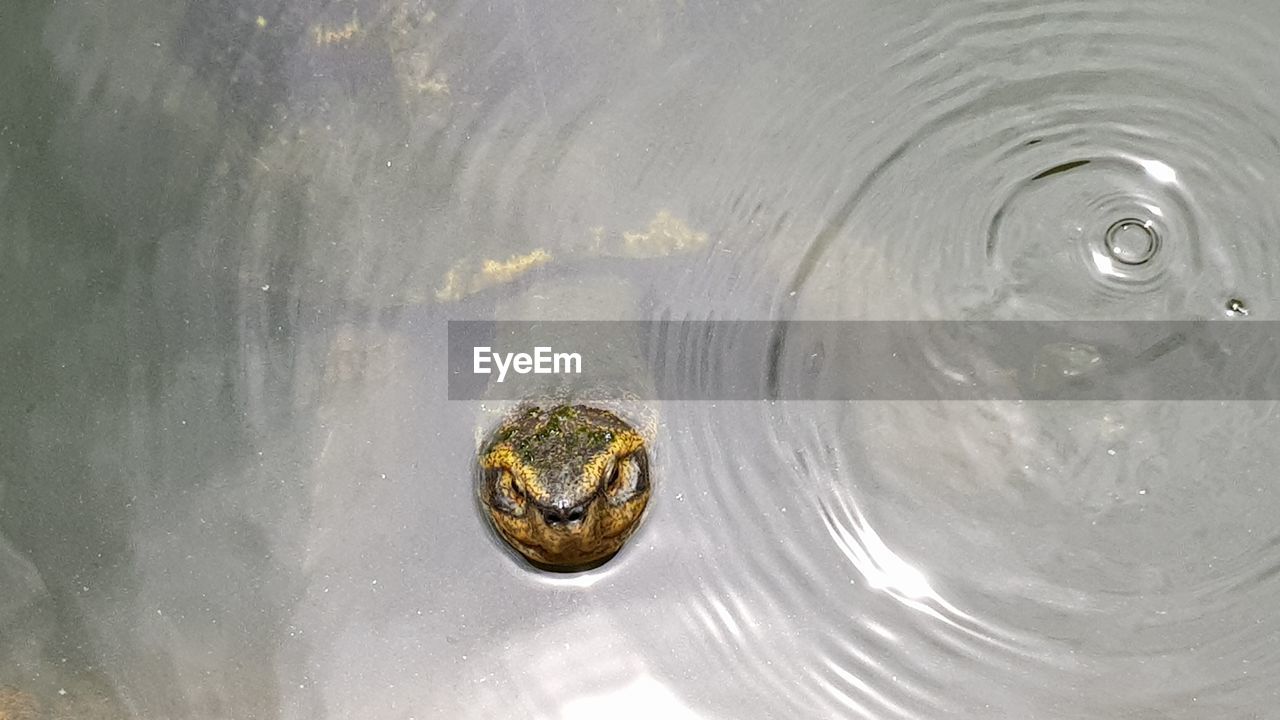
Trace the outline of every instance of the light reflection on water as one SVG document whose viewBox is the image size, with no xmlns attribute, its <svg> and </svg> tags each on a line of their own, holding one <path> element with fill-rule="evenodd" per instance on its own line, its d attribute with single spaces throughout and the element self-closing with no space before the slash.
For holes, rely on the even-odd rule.
<svg viewBox="0 0 1280 720">
<path fill-rule="evenodd" d="M 21 73 L 0 107 L 0 305 L 11 356 L 0 398 L 0 689 L 0 717 L 34 698 L 60 717 L 1263 717 L 1274 704 L 1280 576 L 1274 403 L 657 403 L 654 504 L 645 525 L 615 560 L 588 574 L 531 572 L 486 531 L 470 484 L 477 440 L 497 419 L 486 405 L 445 401 L 445 321 L 513 315 L 594 287 L 585 315 L 696 319 L 958 319 L 1269 318 L 1277 289 L 1280 11 L 1257 3 L 1010 2 L 607 6 L 402 2 L 151 3 L 24 8 L 3 24 L 0 61 Z M 732 338 L 676 337 L 709 364 L 677 370 L 713 384 Z M 1046 347 L 1045 368 L 1070 375 L 1094 360 L 1086 347 Z M 780 385 L 805 382 L 805 367 L 772 368 Z M 925 360 L 945 371 L 955 359 L 940 347 Z"/>
</svg>

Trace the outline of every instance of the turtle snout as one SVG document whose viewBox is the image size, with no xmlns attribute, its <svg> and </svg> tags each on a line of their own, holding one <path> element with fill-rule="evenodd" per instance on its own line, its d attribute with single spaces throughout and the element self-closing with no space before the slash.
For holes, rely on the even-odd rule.
<svg viewBox="0 0 1280 720">
<path fill-rule="evenodd" d="M 542 509 L 543 518 L 548 525 L 556 528 L 571 529 L 580 525 L 587 515 L 587 502 L 573 507 L 548 507 Z"/>
</svg>

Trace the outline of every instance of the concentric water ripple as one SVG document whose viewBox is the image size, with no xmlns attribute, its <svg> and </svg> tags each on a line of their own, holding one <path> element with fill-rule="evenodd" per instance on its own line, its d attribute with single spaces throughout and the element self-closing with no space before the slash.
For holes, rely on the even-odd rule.
<svg viewBox="0 0 1280 720">
<path fill-rule="evenodd" d="M 1280 146 L 1276 131 L 1280 108 L 1265 87 L 1278 70 L 1270 39 L 1242 21 L 1195 9 L 1091 3 L 1039 4 L 1033 13 L 1020 5 L 993 3 L 946 11 L 930 26 L 903 37 L 894 76 L 908 78 L 876 139 L 884 160 L 865 176 L 849 178 L 846 199 L 814 242 L 792 284 L 795 315 L 802 317 L 1067 317 L 1072 318 L 1215 317 L 1229 296 L 1252 295 L 1264 302 L 1275 294 L 1273 268 L 1280 223 L 1273 197 L 1280 182 Z M 898 289 L 869 300 L 857 294 L 833 305 L 829 289 L 874 251 L 898 280 Z M 1125 221 L 1149 229 L 1154 246 L 1137 259 L 1107 247 L 1110 229 Z M 1223 37 L 1238 38 L 1227 51 L 1219 46 Z"/>
<path fill-rule="evenodd" d="M 1107 690 L 1093 698 L 1095 715 L 1128 702 L 1135 708 L 1176 701 L 1157 692 L 1143 700 L 1109 680 L 1161 657 L 1169 688 L 1194 687 L 1201 697 L 1234 698 L 1239 663 L 1256 663 L 1274 673 L 1276 655 L 1260 651 L 1252 633 L 1276 633 L 1275 617 L 1259 610 L 1280 594 L 1278 536 L 1267 517 L 1278 510 L 1274 489 L 1254 463 L 1276 461 L 1274 448 L 1204 430 L 1204 426 L 1240 428 L 1255 439 L 1274 431 L 1274 407 L 1242 405 L 1192 413 L 1177 405 L 1125 404 L 911 404 L 869 405 L 856 414 L 818 408 L 782 408 L 771 419 L 780 436 L 794 438 L 814 424 L 808 453 L 857 453 L 859 473 L 851 478 L 834 472 L 816 491 L 830 521 L 831 540 L 846 550 L 848 571 L 872 590 L 898 597 L 900 606 L 880 614 L 879 621 L 897 629 L 902 651 L 893 661 L 898 672 L 932 655 L 908 650 L 916 642 L 929 644 L 950 636 L 973 679 L 958 686 L 973 689 L 986 677 L 1024 676 L 1026 683 L 1007 687 L 1009 694 L 1038 706 L 1074 701 L 1070 689 L 1087 683 Z M 835 427 L 858 439 L 833 449 L 825 438 Z M 876 580 L 882 569 L 897 566 L 898 585 Z M 892 562 L 869 563 L 877 546 Z M 1265 692 L 1257 684 L 1243 694 Z M 907 600 L 930 599 L 923 607 Z"/>
<path fill-rule="evenodd" d="M 1280 596 L 1280 533 L 1266 518 L 1280 511 L 1280 498 L 1265 468 L 1277 462 L 1275 406 L 1113 403 L 864 403 L 852 406 L 777 405 L 764 413 L 781 457 L 804 457 L 810 467 L 811 497 L 854 582 L 898 604 L 872 606 L 877 622 L 894 630 L 894 677 L 930 678 L 941 647 L 952 691 L 912 706 L 908 681 L 887 697 L 878 662 L 845 645 L 828 646 L 825 663 L 840 669 L 820 684 L 848 709 L 871 716 L 980 715 L 986 701 L 1036 717 L 1052 706 L 1063 717 L 1093 717 L 1191 706 L 1222 708 L 1263 698 L 1280 659 L 1255 639 L 1280 631 L 1275 615 L 1259 611 Z M 1275 302 L 1280 218 L 1273 199 L 1280 190 L 1280 104 L 1266 88 L 1280 77 L 1276 37 L 1247 19 L 1183 4 L 1003 3 L 953 5 L 894 39 L 901 87 L 875 132 L 881 160 L 863 174 L 850 174 L 778 303 L 787 317 L 810 319 L 1078 319 L 1239 317 Z M 799 362 L 774 368 L 775 390 L 800 382 L 813 369 Z M 821 613 L 839 637 L 852 619 Z M 775 356 L 790 358 L 783 335 Z M 949 361 L 942 348 L 929 361 Z M 1002 690 L 982 685 L 998 676 Z"/>
</svg>

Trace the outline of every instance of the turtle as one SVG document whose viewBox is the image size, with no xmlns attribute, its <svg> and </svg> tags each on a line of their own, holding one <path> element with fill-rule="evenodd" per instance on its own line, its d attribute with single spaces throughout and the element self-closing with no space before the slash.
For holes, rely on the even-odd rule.
<svg viewBox="0 0 1280 720">
<path fill-rule="evenodd" d="M 611 333 L 607 341 L 597 334 L 598 325 L 578 322 L 554 323 L 547 320 L 614 320 L 642 304 L 615 277 L 601 275 L 592 280 L 576 277 L 568 283 L 543 282 L 510 296 L 494 310 L 498 317 L 533 317 L 537 323 L 504 322 L 501 337 L 513 347 L 584 347 L 591 370 L 589 377 L 562 375 L 539 380 L 526 375 L 513 400 L 495 405 L 493 413 L 503 416 L 488 432 L 477 432 L 476 491 L 480 513 L 498 537 L 536 569 L 555 572 L 576 572 L 594 569 L 613 558 L 642 523 L 652 494 L 651 453 L 659 426 L 657 405 L 652 402 L 652 376 L 638 343 L 630 342 L 626 333 Z M 487 395 L 506 399 L 505 389 L 491 380 Z"/>
<path fill-rule="evenodd" d="M 643 433 L 611 411 L 587 405 L 564 404 L 548 407 L 527 404 L 514 412 L 497 427 L 479 455 L 478 494 L 484 513 L 500 537 L 537 567 L 555 571 L 570 571 L 594 568 L 610 559 L 636 530 L 648 504 L 651 492 L 648 442 Z"/>
</svg>

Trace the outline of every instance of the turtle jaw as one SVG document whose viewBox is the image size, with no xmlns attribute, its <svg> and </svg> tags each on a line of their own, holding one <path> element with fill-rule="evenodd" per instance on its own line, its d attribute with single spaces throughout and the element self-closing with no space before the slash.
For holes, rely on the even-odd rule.
<svg viewBox="0 0 1280 720">
<path fill-rule="evenodd" d="M 525 517 L 516 517 L 491 507 L 484 508 L 490 523 L 502 539 L 535 567 L 556 572 L 577 572 L 598 567 L 612 558 L 640 525 L 640 519 L 646 510 L 649 496 L 646 491 L 617 506 L 611 506 L 598 498 L 585 505 L 583 518 L 568 523 L 548 522 L 543 511 L 526 512 Z"/>
</svg>

